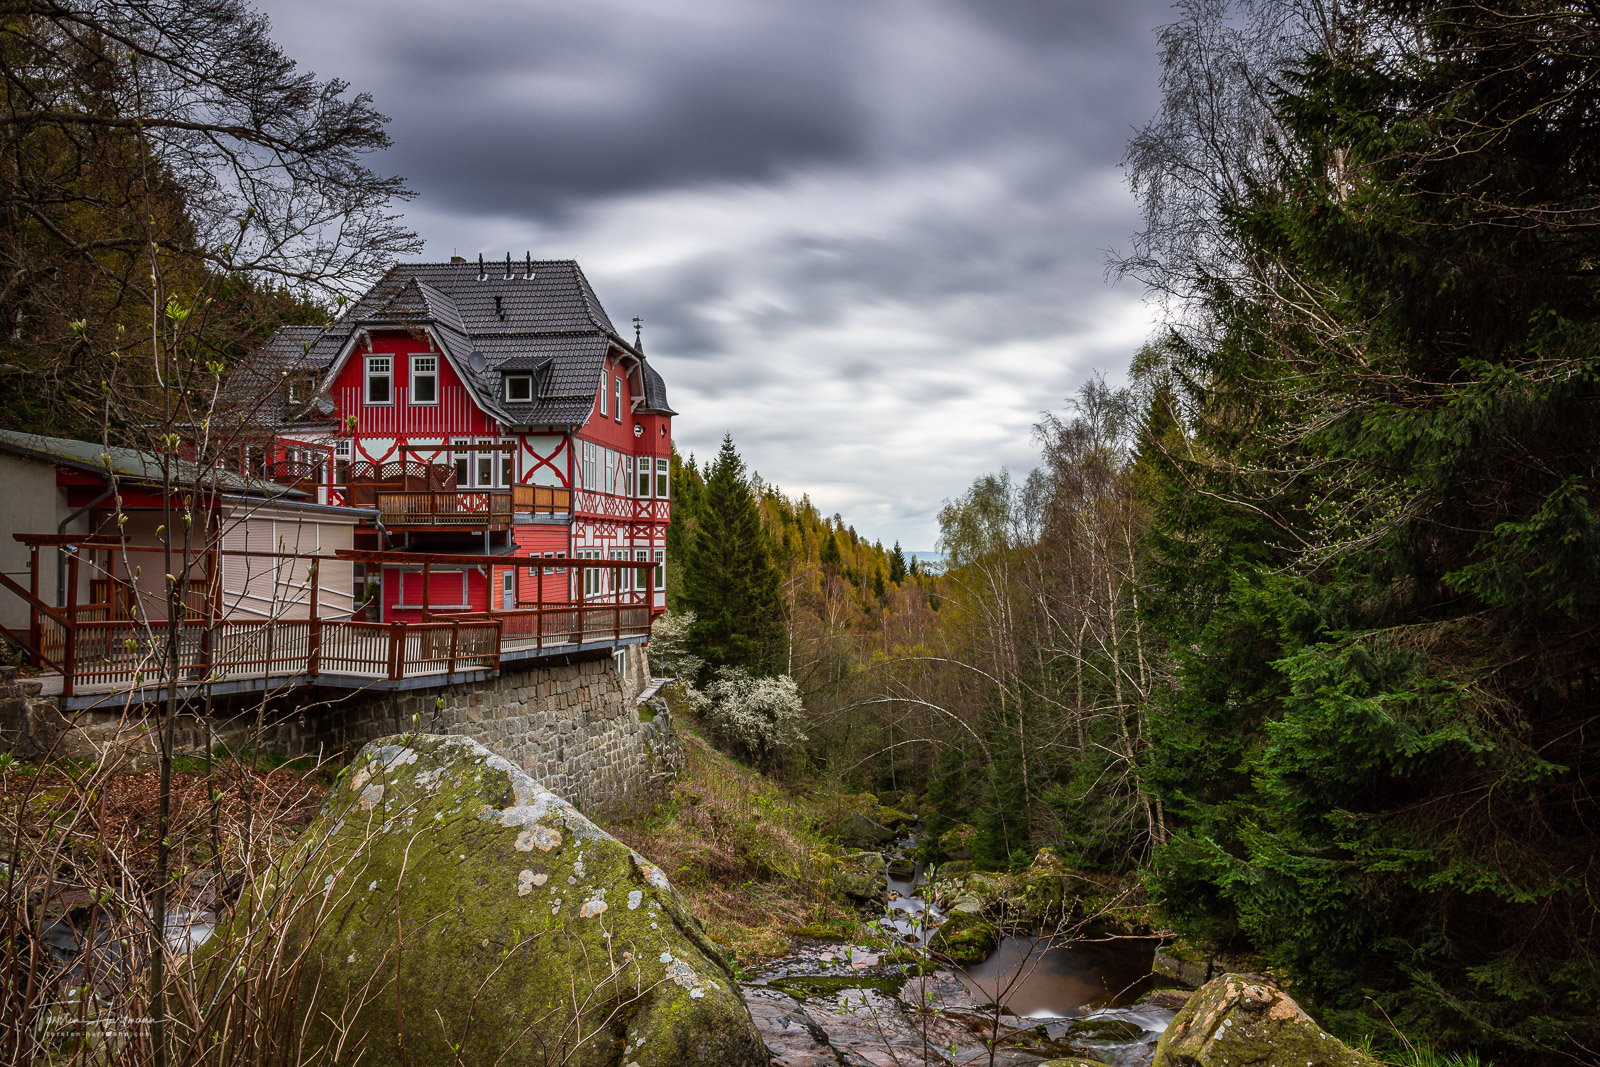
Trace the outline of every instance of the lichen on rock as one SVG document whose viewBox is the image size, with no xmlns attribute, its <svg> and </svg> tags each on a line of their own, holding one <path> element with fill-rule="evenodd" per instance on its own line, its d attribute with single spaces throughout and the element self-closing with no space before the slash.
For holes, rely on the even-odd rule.
<svg viewBox="0 0 1600 1067">
<path fill-rule="evenodd" d="M 1380 1067 L 1379 1062 L 1347 1046 L 1321 1029 L 1290 996 L 1255 976 L 1230 973 L 1211 980 L 1189 999 L 1160 1038 L 1152 1067 L 1269 1067 L 1306 1064 L 1310 1067 Z"/>
<path fill-rule="evenodd" d="M 357 1038 L 363 1067 L 497 1062 L 507 1067 L 560 1062 L 579 1067 L 757 1067 L 768 1058 L 727 965 L 661 872 L 505 759 L 464 737 L 410 735 L 373 741 L 347 768 L 273 881 L 290 897 L 314 900 L 290 926 L 290 937 L 307 949 L 298 993 L 310 1005 L 310 1052 L 322 1047 L 333 1060 L 352 1056 Z M 208 957 L 222 959 L 251 931 L 238 921 L 207 945 Z"/>
</svg>

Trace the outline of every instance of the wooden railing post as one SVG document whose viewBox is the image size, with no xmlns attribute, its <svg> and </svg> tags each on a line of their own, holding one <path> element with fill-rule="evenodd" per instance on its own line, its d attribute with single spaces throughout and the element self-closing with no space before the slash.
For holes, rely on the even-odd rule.
<svg viewBox="0 0 1600 1067">
<path fill-rule="evenodd" d="M 451 639 L 449 659 L 447 667 L 447 677 L 455 673 L 456 664 L 459 648 L 460 624 L 459 618 L 451 618 Z"/>
<path fill-rule="evenodd" d="M 402 621 L 391 622 L 389 629 L 389 646 L 388 655 L 389 679 L 398 681 L 402 676 L 402 663 L 406 624 Z"/>
<path fill-rule="evenodd" d="M 423 597 L 422 610 L 423 620 L 427 621 L 431 616 L 431 563 L 424 562 L 422 570 Z"/>
<path fill-rule="evenodd" d="M 65 636 L 63 662 L 63 695 L 69 697 L 73 695 L 76 669 L 77 635 L 78 624 L 77 615 L 79 568 L 79 555 L 75 548 L 69 552 L 67 567 L 67 603 L 66 608 L 67 628 Z"/>
<path fill-rule="evenodd" d="M 37 656 L 42 654 L 40 617 L 37 605 L 40 589 L 39 564 L 39 544 L 32 544 L 30 548 L 30 591 L 31 597 L 29 619 L 29 636 L 31 646 Z M 42 668 L 43 664 L 35 661 L 34 667 Z"/>
<path fill-rule="evenodd" d="M 585 583 L 584 579 L 587 568 L 581 563 L 578 568 L 576 624 L 573 641 L 577 644 L 581 644 L 583 639 L 585 619 Z"/>
<path fill-rule="evenodd" d="M 545 614 L 543 590 L 544 582 L 544 572 L 542 567 L 534 567 L 536 591 L 536 647 L 542 651 Z"/>
<path fill-rule="evenodd" d="M 320 561 L 312 561 L 310 574 L 308 654 L 307 673 L 311 676 L 317 676 L 320 671 L 320 658 L 322 638 L 322 628 L 320 616 L 319 582 L 320 574 Z"/>
</svg>

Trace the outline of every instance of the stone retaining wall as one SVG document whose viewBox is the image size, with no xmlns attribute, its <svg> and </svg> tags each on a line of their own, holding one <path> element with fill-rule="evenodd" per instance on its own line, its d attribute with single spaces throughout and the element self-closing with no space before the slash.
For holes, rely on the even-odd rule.
<svg viewBox="0 0 1600 1067">
<path fill-rule="evenodd" d="M 177 746 L 180 753 L 200 753 L 208 742 L 288 756 L 350 754 L 371 739 L 400 732 L 449 733 L 472 738 L 527 770 L 532 776 L 594 818 L 614 818 L 644 812 L 663 795 L 683 760 L 664 700 L 636 706 L 636 696 L 649 681 L 643 645 L 626 645 L 621 669 L 609 653 L 556 665 L 509 669 L 489 680 L 393 693 L 301 688 L 278 694 L 263 703 L 259 696 L 218 703 L 209 721 L 186 714 L 178 723 Z M 31 759 L 47 752 L 83 758 L 113 750 L 131 766 L 149 765 L 157 752 L 148 728 L 156 719 L 99 711 L 62 714 L 55 699 L 37 696 L 38 685 L 18 678 L 14 668 L 0 669 L 0 749 Z"/>
</svg>

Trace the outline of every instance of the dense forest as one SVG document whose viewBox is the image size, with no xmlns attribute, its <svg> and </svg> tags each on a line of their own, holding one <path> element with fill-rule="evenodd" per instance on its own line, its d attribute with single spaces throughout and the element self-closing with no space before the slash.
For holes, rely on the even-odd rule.
<svg viewBox="0 0 1600 1067">
<path fill-rule="evenodd" d="M 906 573 L 894 554 L 744 472 L 730 442 L 709 465 L 680 464 L 675 552 L 689 666 L 755 711 L 725 727 L 756 758 L 847 787 L 924 793 L 930 839 L 957 822 L 976 827 L 975 859 L 1003 870 L 1054 844 L 1082 865 L 1140 876 L 1153 903 L 1185 935 L 1220 951 L 1261 953 L 1344 1036 L 1405 1034 L 1507 1063 L 1590 1062 L 1600 1048 L 1600 949 L 1596 606 L 1600 599 L 1596 178 L 1600 133 L 1600 16 L 1582 4 L 1192 2 L 1163 33 L 1163 109 L 1133 141 L 1127 164 L 1147 225 L 1115 269 L 1151 288 L 1169 312 L 1167 330 L 1134 358 L 1126 389 L 1093 381 L 1037 428 L 1039 466 L 1024 477 L 988 474 L 946 503 L 939 520 L 949 569 L 939 577 Z M 792 695 L 728 687 L 735 672 L 792 680 Z"/>
</svg>

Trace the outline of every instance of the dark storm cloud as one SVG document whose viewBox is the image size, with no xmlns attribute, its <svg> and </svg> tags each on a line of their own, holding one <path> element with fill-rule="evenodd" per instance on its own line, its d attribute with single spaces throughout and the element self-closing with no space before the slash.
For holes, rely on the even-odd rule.
<svg viewBox="0 0 1600 1067">
<path fill-rule="evenodd" d="M 647 349 L 668 379 L 683 447 L 707 455 L 729 428 L 754 469 L 885 540 L 930 549 L 938 505 L 983 471 L 1032 465 L 1031 424 L 1098 368 L 1116 374 L 1149 329 L 1137 292 L 1106 287 L 1104 249 L 1125 244 L 1138 219 L 1116 166 L 1129 135 L 1157 103 L 1154 29 L 1171 16 L 1166 0 L 1109 3 L 1077 0 L 708 0 L 672 5 L 631 0 L 485 2 L 447 6 L 415 0 L 264 0 L 280 41 L 305 66 L 372 92 L 396 142 L 382 165 L 405 176 L 419 193 L 406 215 L 429 242 L 427 255 L 520 252 L 579 258 L 616 322 L 643 315 Z"/>
</svg>

